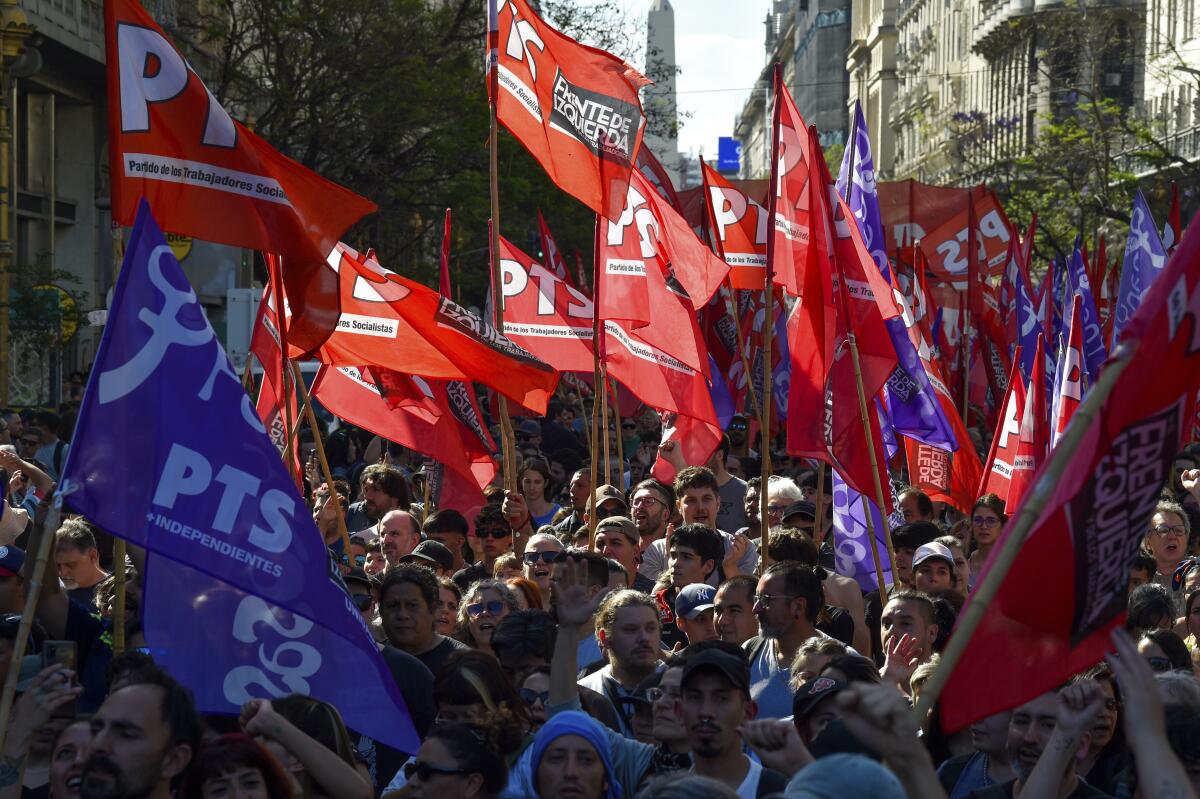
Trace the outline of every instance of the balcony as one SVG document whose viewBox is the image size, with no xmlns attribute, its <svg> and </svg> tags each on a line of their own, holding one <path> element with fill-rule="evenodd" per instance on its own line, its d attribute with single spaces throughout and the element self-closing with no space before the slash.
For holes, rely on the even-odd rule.
<svg viewBox="0 0 1200 799">
<path fill-rule="evenodd" d="M 36 26 L 37 34 L 59 43 L 100 63 L 104 62 L 103 6 L 101 0 L 22 0 L 21 5 L 30 23 Z"/>
</svg>

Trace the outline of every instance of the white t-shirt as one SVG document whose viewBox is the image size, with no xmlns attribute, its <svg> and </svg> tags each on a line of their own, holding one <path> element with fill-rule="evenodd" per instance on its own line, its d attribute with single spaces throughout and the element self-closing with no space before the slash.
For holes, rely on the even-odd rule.
<svg viewBox="0 0 1200 799">
<path fill-rule="evenodd" d="M 760 762 L 755 759 L 743 755 L 748 762 L 749 766 L 746 776 L 735 792 L 739 799 L 756 799 L 758 791 L 758 786 L 762 770 L 762 766 Z M 694 773 L 694 766 L 689 772 Z"/>
<path fill-rule="evenodd" d="M 638 572 L 655 581 L 668 566 L 667 539 L 658 539 L 650 543 L 643 554 L 643 560 Z M 758 548 L 752 540 L 746 551 L 738 562 L 740 573 L 753 575 L 758 566 Z M 724 551 L 727 555 L 731 548 L 733 536 L 723 531 L 718 531 L 724 540 Z M 705 581 L 714 588 L 719 587 L 718 568 L 714 570 Z"/>
</svg>

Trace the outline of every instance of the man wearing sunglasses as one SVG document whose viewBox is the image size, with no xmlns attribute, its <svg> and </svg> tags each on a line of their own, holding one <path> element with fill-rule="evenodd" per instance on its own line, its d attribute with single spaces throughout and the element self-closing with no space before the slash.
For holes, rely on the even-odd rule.
<svg viewBox="0 0 1200 799">
<path fill-rule="evenodd" d="M 498 557 L 513 550 L 513 532 L 507 518 L 500 508 L 490 505 L 484 507 L 474 520 L 475 535 L 482 551 L 482 559 L 478 562 L 462 569 L 454 575 L 453 580 L 464 592 L 476 581 L 491 578 L 495 561 Z"/>
</svg>

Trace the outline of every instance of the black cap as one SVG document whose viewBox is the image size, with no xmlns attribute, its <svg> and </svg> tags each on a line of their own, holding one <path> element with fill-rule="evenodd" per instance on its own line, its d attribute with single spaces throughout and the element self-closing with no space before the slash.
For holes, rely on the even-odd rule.
<svg viewBox="0 0 1200 799">
<path fill-rule="evenodd" d="M 793 698 L 793 716 L 798 719 L 809 715 L 820 702 L 835 695 L 847 687 L 845 683 L 826 676 L 818 676 L 800 686 Z"/>
<path fill-rule="evenodd" d="M 454 565 L 454 557 L 448 548 L 440 542 L 431 539 L 420 542 L 411 553 L 401 558 L 400 563 L 417 561 L 426 564 L 431 564 L 444 570 L 452 569 Z"/>
<path fill-rule="evenodd" d="M 891 535 L 893 546 L 915 550 L 919 547 L 943 535 L 942 531 L 936 524 L 926 521 L 917 521 L 902 525 L 893 530 Z"/>
<path fill-rule="evenodd" d="M 373 588 L 377 585 L 361 568 L 351 568 L 343 577 L 343 581 L 347 583 L 356 582 L 369 588 Z"/>
<path fill-rule="evenodd" d="M 686 684 L 693 673 L 703 669 L 714 669 L 719 671 L 737 688 L 749 698 L 750 668 L 745 656 L 733 653 L 718 647 L 704 646 L 690 649 L 684 665 L 680 685 Z"/>
<path fill-rule="evenodd" d="M 794 516 L 800 516 L 803 520 L 810 521 L 815 521 L 815 516 L 816 508 L 814 503 L 804 500 L 800 500 L 792 503 L 785 508 L 780 518 L 782 521 Z"/>
</svg>

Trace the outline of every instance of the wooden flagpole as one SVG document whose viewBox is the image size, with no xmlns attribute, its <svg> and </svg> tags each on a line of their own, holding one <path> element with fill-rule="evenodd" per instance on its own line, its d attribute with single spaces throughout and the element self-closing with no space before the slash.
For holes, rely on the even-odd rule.
<svg viewBox="0 0 1200 799">
<path fill-rule="evenodd" d="M 818 460 L 818 469 L 816 493 L 814 533 L 813 540 L 820 544 L 824 541 L 825 532 L 823 528 L 825 481 L 825 464 Z"/>
<path fill-rule="evenodd" d="M 125 564 L 127 547 L 125 539 L 116 536 L 114 540 L 113 552 L 114 602 L 113 613 L 112 646 L 113 655 L 117 656 L 125 652 L 126 644 L 125 626 L 126 616 L 126 599 L 125 594 L 127 578 Z"/>
<path fill-rule="evenodd" d="M 878 585 L 881 607 L 887 604 L 886 585 L 879 552 L 878 541 L 876 537 L 870 505 L 865 495 L 860 495 L 861 503 L 868 534 L 870 548 Z M 893 564 L 893 580 L 896 578 Z M 881 509 L 881 519 L 883 514 Z M 886 525 L 886 519 L 883 523 Z"/>
<path fill-rule="evenodd" d="M 610 438 L 608 397 L 607 384 L 607 374 L 604 364 L 600 362 L 600 382 L 596 385 L 601 397 L 601 434 L 603 436 L 604 484 L 611 484 Z"/>
<path fill-rule="evenodd" d="M 497 331 L 504 334 L 503 299 L 499 261 L 499 200 L 498 177 L 498 124 L 495 100 L 495 76 L 496 64 L 491 64 L 492 100 L 489 104 L 490 120 L 488 141 L 489 155 L 489 187 L 491 222 L 489 230 L 491 285 L 493 301 L 493 324 Z M 506 491 L 517 492 L 516 475 L 517 467 L 513 431 L 506 397 L 497 391 L 497 403 L 500 420 L 503 469 L 503 478 Z"/>
<path fill-rule="evenodd" d="M 1120 375 L 1132 361 L 1136 351 L 1125 346 L 1119 349 L 1077 409 L 1071 423 L 1057 445 L 1051 451 L 1048 459 L 1001 540 L 990 567 L 982 576 L 956 623 L 954 632 L 941 656 L 939 665 L 923 688 L 913 712 L 916 720 L 923 721 L 935 704 L 971 639 L 1037 521 L 1041 516 L 1086 435 L 1092 431 L 1104 403 L 1114 388 Z"/>
<path fill-rule="evenodd" d="M 347 558 L 351 556 L 351 546 L 344 513 L 340 502 L 336 500 L 337 495 L 332 474 L 329 465 L 310 397 L 305 386 L 299 365 L 293 361 L 289 361 L 295 386 L 303 399 L 306 419 L 312 432 L 315 446 L 324 479 L 329 489 L 330 501 L 334 501 L 339 536 L 343 542 Z"/>
<path fill-rule="evenodd" d="M 588 500 L 588 513 L 589 527 L 588 550 L 594 550 L 597 524 L 595 497 L 597 487 L 599 446 L 598 437 L 598 427 L 600 411 L 596 404 L 603 392 L 603 386 L 601 362 L 602 332 L 599 311 L 599 279 L 600 239 L 602 224 L 601 216 L 597 215 L 595 221 L 594 244 L 593 301 L 593 375 L 594 379 L 593 404 L 590 425 L 590 488 Z"/>
<path fill-rule="evenodd" d="M 893 580 L 898 579 L 896 564 L 887 516 L 884 510 L 886 503 L 884 497 L 873 433 L 870 422 L 870 412 L 864 386 L 854 322 L 847 296 L 848 284 L 835 253 L 833 259 L 837 269 L 839 282 L 838 291 L 841 309 L 845 319 L 848 340 L 854 371 L 861 416 L 871 467 L 876 502 L 880 512 L 883 538 L 887 551 Z M 858 131 L 856 114 L 850 138 L 849 149 L 847 195 L 853 190 L 856 165 L 856 146 Z M 886 592 L 882 577 L 882 570 L 877 570 L 881 601 L 886 601 Z M 877 544 L 871 531 L 872 539 L 871 543 L 873 554 L 876 550 Z M 868 531 L 872 530 L 871 515 L 867 512 Z"/>
<path fill-rule="evenodd" d="M 772 117 L 772 141 L 768 203 L 768 229 L 765 281 L 764 286 L 764 328 L 763 371 L 764 383 L 760 419 L 761 441 L 761 481 L 759 498 L 761 539 L 760 553 L 760 574 L 770 566 L 769 544 L 770 529 L 768 491 L 771 473 L 770 430 L 770 406 L 773 393 L 771 360 L 773 340 L 774 305 L 772 287 L 774 275 L 775 237 L 773 229 L 777 208 L 780 132 L 782 65 L 775 62 L 773 69 L 774 106 Z M 752 374 L 747 377 L 752 381 Z"/>
<path fill-rule="evenodd" d="M 618 461 L 617 468 L 617 483 L 613 483 L 623 492 L 625 491 L 624 476 L 624 449 L 621 425 L 622 421 L 617 393 L 617 382 L 615 378 L 610 378 L 611 382 L 613 403 L 613 411 L 616 433 L 616 444 Z M 609 384 L 606 380 L 606 393 Z"/>
</svg>

